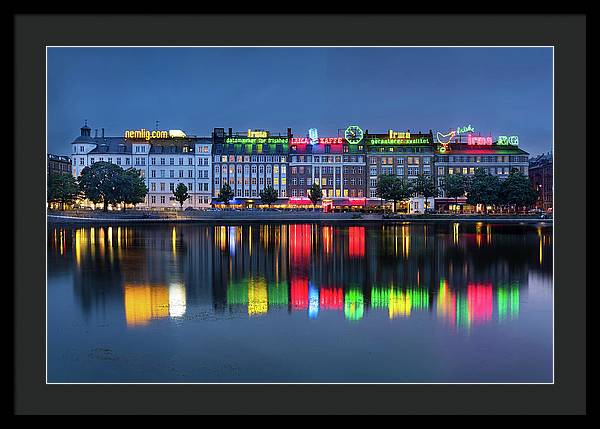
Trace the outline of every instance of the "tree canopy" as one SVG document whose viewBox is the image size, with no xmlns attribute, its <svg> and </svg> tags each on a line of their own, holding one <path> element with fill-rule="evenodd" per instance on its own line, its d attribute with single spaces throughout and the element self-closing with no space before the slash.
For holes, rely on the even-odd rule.
<svg viewBox="0 0 600 429">
<path fill-rule="evenodd" d="M 419 174 L 413 184 L 414 192 L 418 195 L 423 196 L 427 207 L 428 199 L 439 195 L 439 191 L 433 179 L 429 175 Z"/>
<path fill-rule="evenodd" d="M 380 175 L 377 182 L 376 195 L 381 198 L 387 201 L 392 201 L 394 206 L 394 212 L 396 209 L 396 203 L 399 201 L 403 201 L 408 199 L 415 193 L 411 182 L 398 176 L 392 175 Z"/>
<path fill-rule="evenodd" d="M 225 205 L 229 205 L 230 200 L 233 199 L 235 195 L 233 190 L 229 184 L 225 183 L 221 188 L 219 192 L 219 194 L 217 198 L 217 201 L 224 203 Z"/>
<path fill-rule="evenodd" d="M 180 203 L 180 208 L 182 208 L 185 201 L 190 198 L 190 195 L 188 194 L 188 190 L 187 186 L 183 183 L 179 183 L 173 192 L 176 201 Z"/>
<path fill-rule="evenodd" d="M 317 183 L 313 183 L 309 189 L 308 192 L 308 196 L 311 201 L 313 204 L 313 208 L 318 202 L 322 200 L 323 196 L 323 193 L 320 187 Z"/>
<path fill-rule="evenodd" d="M 79 196 L 79 190 L 77 180 L 71 174 L 52 173 L 48 175 L 47 182 L 47 201 L 53 203 L 59 203 L 64 210 L 65 204 L 73 204 Z"/>
<path fill-rule="evenodd" d="M 460 174 L 455 174 L 453 175 L 445 175 L 442 184 L 442 188 L 447 198 L 454 198 L 457 202 L 457 199 L 465 194 L 466 188 L 466 179 L 464 175 Z"/>
<path fill-rule="evenodd" d="M 84 167 L 79 178 L 79 186 L 83 196 L 94 203 L 103 203 L 103 210 L 107 211 L 109 204 L 114 205 L 119 203 L 121 196 L 119 188 L 122 181 L 122 175 L 124 171 L 120 166 L 106 162 L 97 162 L 90 166 Z"/>
<path fill-rule="evenodd" d="M 263 204 L 267 204 L 269 207 L 278 200 L 278 194 L 274 187 L 270 185 L 265 188 L 259 192 L 259 196 Z"/>
<path fill-rule="evenodd" d="M 507 178 L 501 183 L 500 192 L 500 200 L 502 204 L 518 207 L 529 207 L 535 204 L 535 203 L 539 197 L 539 193 L 533 189 L 530 179 L 519 171 L 517 170 L 512 170 Z"/>
</svg>

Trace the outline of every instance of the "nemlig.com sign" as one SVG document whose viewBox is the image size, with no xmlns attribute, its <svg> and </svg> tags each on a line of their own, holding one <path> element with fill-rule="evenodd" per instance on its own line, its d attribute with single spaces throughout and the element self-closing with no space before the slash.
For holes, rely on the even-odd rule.
<svg viewBox="0 0 600 429">
<path fill-rule="evenodd" d="M 124 134 L 125 138 L 138 139 L 150 140 L 151 139 L 164 139 L 176 137 L 184 137 L 186 136 L 184 132 L 180 130 L 172 130 L 166 131 L 156 130 L 152 131 L 144 129 L 138 130 L 126 130 Z"/>
</svg>

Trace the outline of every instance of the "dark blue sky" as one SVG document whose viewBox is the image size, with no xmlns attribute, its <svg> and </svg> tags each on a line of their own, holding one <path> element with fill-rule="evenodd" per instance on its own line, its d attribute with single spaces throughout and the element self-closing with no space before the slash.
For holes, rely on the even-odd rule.
<svg viewBox="0 0 600 429">
<path fill-rule="evenodd" d="M 552 48 L 49 48 L 47 68 L 48 90 L 48 149 L 51 153 L 70 154 L 70 142 L 78 135 L 85 118 L 92 129 L 104 127 L 106 136 L 121 136 L 125 129 L 154 129 L 156 119 L 160 129 L 181 129 L 190 134 L 209 137 L 213 127 L 233 128 L 238 131 L 257 128 L 283 132 L 290 126 L 295 135 L 304 135 L 311 126 L 318 128 L 320 136 L 336 136 L 339 129 L 354 123 L 371 132 L 385 132 L 389 129 L 419 131 L 443 131 L 470 124 L 478 131 L 494 135 L 518 135 L 521 147 L 534 155 L 552 149 Z"/>
</svg>

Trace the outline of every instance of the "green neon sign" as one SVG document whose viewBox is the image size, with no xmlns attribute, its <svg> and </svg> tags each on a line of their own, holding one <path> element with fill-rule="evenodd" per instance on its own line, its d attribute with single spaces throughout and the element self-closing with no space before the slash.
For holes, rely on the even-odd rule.
<svg viewBox="0 0 600 429">
<path fill-rule="evenodd" d="M 425 144 L 429 144 L 429 140 L 427 138 L 419 137 L 420 138 L 400 139 L 390 139 L 374 138 L 368 139 L 368 144 L 373 145 L 413 145 L 415 144 L 420 145 Z"/>
<path fill-rule="evenodd" d="M 231 137 L 226 139 L 224 143 L 233 144 L 288 144 L 288 138 L 235 138 Z"/>
<path fill-rule="evenodd" d="M 497 145 L 509 145 L 518 146 L 519 144 L 519 140 L 518 136 L 499 136 L 498 138 Z"/>
</svg>

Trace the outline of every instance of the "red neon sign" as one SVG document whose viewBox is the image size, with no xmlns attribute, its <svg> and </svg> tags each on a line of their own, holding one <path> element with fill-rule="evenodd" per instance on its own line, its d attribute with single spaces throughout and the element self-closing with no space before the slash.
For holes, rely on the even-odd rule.
<svg viewBox="0 0 600 429">
<path fill-rule="evenodd" d="M 290 141 L 289 141 L 291 145 L 296 144 L 307 144 L 309 143 L 309 139 L 307 138 L 290 138 Z"/>
<path fill-rule="evenodd" d="M 493 141 L 491 136 L 485 137 L 472 136 L 472 134 L 468 134 L 467 137 L 467 144 L 470 145 L 492 145 Z"/>
<path fill-rule="evenodd" d="M 328 145 L 337 144 L 343 144 L 343 137 L 333 137 L 329 138 L 325 137 L 326 138 L 318 138 L 318 144 Z M 310 138 L 290 138 L 289 143 L 291 145 L 305 145 L 310 143 Z"/>
</svg>

